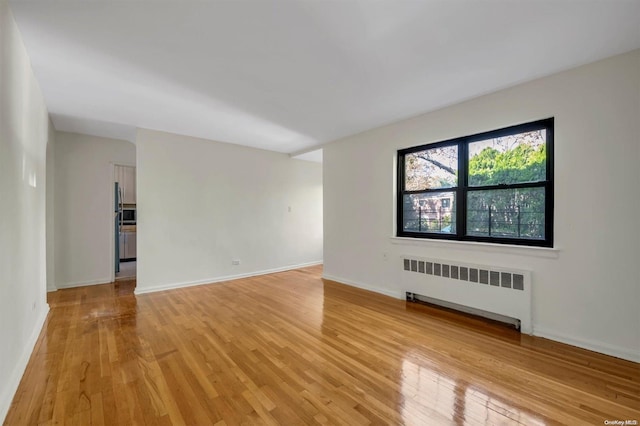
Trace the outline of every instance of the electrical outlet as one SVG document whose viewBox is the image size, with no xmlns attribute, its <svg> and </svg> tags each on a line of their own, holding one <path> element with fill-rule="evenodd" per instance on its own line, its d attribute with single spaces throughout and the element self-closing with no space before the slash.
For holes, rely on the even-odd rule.
<svg viewBox="0 0 640 426">
<path fill-rule="evenodd" d="M 238 259 L 233 259 L 232 261 L 232 265 L 240 265 L 240 260 Z"/>
<path fill-rule="evenodd" d="M 385 252 L 383 254 L 383 260 L 386 261 L 388 260 L 388 254 L 389 253 Z"/>
<path fill-rule="evenodd" d="M 290 206 L 288 206 L 288 212 L 291 213 L 292 211 L 292 207 Z"/>
<path fill-rule="evenodd" d="M 35 300 L 32 304 L 32 310 L 35 310 L 36 308 L 36 302 Z"/>
</svg>

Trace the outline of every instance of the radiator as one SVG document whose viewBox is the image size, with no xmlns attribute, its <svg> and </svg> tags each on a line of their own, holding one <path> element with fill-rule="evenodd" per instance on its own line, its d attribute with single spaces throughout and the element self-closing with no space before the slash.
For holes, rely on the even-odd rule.
<svg viewBox="0 0 640 426">
<path fill-rule="evenodd" d="M 517 320 L 514 322 L 523 333 L 532 334 L 531 300 L 531 272 L 495 266 L 469 264 L 451 260 L 431 259 L 407 255 L 402 257 L 401 274 L 401 282 L 409 300 L 426 298 L 428 302 L 440 304 L 491 318 L 493 314 Z"/>
</svg>

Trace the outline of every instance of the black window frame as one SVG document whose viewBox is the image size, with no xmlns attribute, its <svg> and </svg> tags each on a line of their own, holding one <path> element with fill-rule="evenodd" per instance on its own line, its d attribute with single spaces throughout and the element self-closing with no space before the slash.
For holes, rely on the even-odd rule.
<svg viewBox="0 0 640 426">
<path fill-rule="evenodd" d="M 539 247 L 553 247 L 554 181 L 553 177 L 554 161 L 553 151 L 554 139 L 554 117 L 549 118 L 480 133 L 403 149 L 397 150 L 397 187 L 396 236 L 401 237 L 407 237 L 423 239 L 448 240 L 505 244 Z M 545 239 L 530 239 L 488 236 L 466 235 L 467 215 L 467 194 L 474 191 L 528 188 L 538 188 L 542 186 L 545 190 Z M 468 144 L 488 139 L 533 131 L 546 129 L 546 177 L 544 181 L 525 183 L 506 184 L 482 186 L 468 186 L 468 169 L 469 165 L 468 150 Z M 405 190 L 405 155 L 430 149 L 456 145 L 458 150 L 458 186 L 450 188 L 441 188 L 411 191 Z M 404 194 L 436 193 L 440 192 L 454 192 L 456 198 L 455 207 L 456 221 L 456 233 L 436 233 L 404 231 Z"/>
</svg>

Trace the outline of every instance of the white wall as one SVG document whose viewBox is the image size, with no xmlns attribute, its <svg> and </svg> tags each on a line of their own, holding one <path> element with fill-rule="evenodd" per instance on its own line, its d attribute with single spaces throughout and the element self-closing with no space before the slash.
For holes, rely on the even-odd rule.
<svg viewBox="0 0 640 426">
<path fill-rule="evenodd" d="M 640 276 L 637 271 L 640 249 L 640 50 L 518 86 L 414 118 L 357 135 L 326 146 L 324 150 L 324 272 L 326 277 L 401 298 L 399 255 L 410 254 L 475 263 L 533 270 L 533 318 L 535 334 L 640 362 Z M 415 244 L 393 239 L 395 202 L 394 190 L 396 153 L 398 149 L 476 133 L 553 116 L 555 120 L 555 250 L 497 247 L 449 242 L 422 242 Z"/>
<path fill-rule="evenodd" d="M 56 131 L 50 118 L 48 124 L 49 128 L 48 133 L 48 138 L 49 142 L 46 149 L 46 261 L 47 269 L 46 273 L 47 291 L 55 291 L 55 241 L 54 233 L 55 225 L 55 169 L 55 137 Z"/>
<path fill-rule="evenodd" d="M 46 172 L 45 167 L 49 120 L 47 110 L 13 17 L 6 1 L 0 1 L 0 197 L 2 205 L 0 209 L 0 342 L 0 422 L 4 419 L 23 373 L 48 311 L 46 302 L 45 197 Z"/>
<path fill-rule="evenodd" d="M 71 133 L 57 132 L 55 148 L 55 212 L 55 241 L 55 287 L 60 288 L 111 282 L 113 275 L 112 253 L 114 249 L 113 234 L 113 194 L 114 164 L 135 165 L 136 159 L 135 144 L 125 141 Z"/>
<path fill-rule="evenodd" d="M 194 284 L 211 282 L 320 262 L 322 258 L 322 167 L 316 163 L 292 159 L 287 155 L 234 145 L 148 130 L 139 130 L 137 139 L 138 229 L 138 272 L 137 293 Z M 232 265 L 232 259 L 240 259 L 241 265 Z"/>
</svg>

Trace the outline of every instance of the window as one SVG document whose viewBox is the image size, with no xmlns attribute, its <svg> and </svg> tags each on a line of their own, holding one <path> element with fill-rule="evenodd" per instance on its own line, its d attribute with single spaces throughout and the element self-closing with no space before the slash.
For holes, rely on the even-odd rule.
<svg viewBox="0 0 640 426">
<path fill-rule="evenodd" d="M 553 247 L 553 118 L 543 120 L 451 140 L 400 150 L 398 157 L 397 236 L 501 243 Z"/>
</svg>

